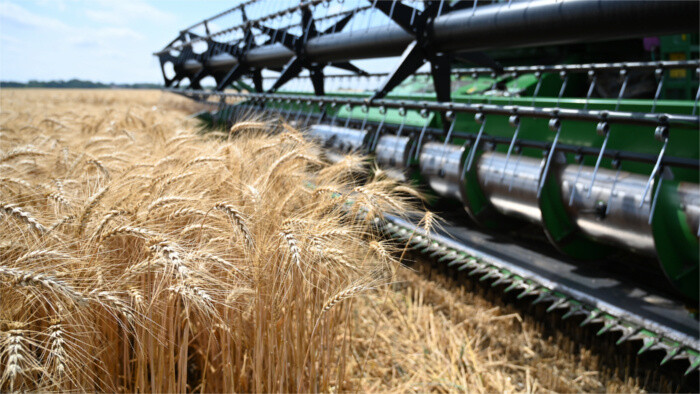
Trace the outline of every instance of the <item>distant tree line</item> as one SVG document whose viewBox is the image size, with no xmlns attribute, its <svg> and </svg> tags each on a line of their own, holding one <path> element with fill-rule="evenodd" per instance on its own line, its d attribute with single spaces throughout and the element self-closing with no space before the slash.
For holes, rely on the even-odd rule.
<svg viewBox="0 0 700 394">
<path fill-rule="evenodd" d="M 0 88 L 61 88 L 68 89 L 72 88 L 85 89 L 104 89 L 111 88 L 134 89 L 158 89 L 164 86 L 160 84 L 146 83 L 123 84 L 111 83 L 107 84 L 99 82 L 75 79 L 68 80 L 57 80 L 45 81 L 29 80 L 27 83 L 10 81 L 0 81 Z"/>
</svg>

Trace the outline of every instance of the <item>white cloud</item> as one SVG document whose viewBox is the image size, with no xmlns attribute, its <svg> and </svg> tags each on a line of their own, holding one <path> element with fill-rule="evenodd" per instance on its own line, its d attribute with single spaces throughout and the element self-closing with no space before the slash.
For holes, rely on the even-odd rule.
<svg viewBox="0 0 700 394">
<path fill-rule="evenodd" d="M 4 1 L 0 5 L 0 21 L 4 24 L 9 24 L 9 26 L 44 29 L 63 30 L 68 29 L 69 26 L 57 19 L 36 14 L 31 12 L 16 4 Z"/>
<path fill-rule="evenodd" d="M 171 23 L 176 21 L 176 17 L 140 0 L 122 0 L 118 1 L 110 0 L 99 0 L 90 2 L 89 4 L 97 7 L 85 10 L 85 15 L 94 21 L 107 24 L 118 25 L 124 25 L 136 19 L 147 19 L 152 23 Z"/>
</svg>

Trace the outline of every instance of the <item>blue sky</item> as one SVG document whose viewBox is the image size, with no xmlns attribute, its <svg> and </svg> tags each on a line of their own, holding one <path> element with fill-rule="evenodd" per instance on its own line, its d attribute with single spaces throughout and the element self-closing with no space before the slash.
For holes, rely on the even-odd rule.
<svg viewBox="0 0 700 394">
<path fill-rule="evenodd" d="M 161 83 L 162 79 L 158 61 L 152 54 L 174 39 L 178 31 L 237 4 L 238 0 L 14 0 L 0 0 L 0 80 L 15 81 L 69 79 L 74 78 L 104 82 L 126 83 L 143 82 Z M 358 65 L 369 71 L 380 71 L 392 66 L 393 62 L 386 59 L 359 61 Z M 358 4 L 365 0 L 353 0 Z M 297 0 L 283 0 L 293 3 Z M 359 25 L 366 25 L 363 20 Z"/>
<path fill-rule="evenodd" d="M 180 0 L 0 0 L 0 79 L 17 81 L 63 79 L 77 78 L 105 82 L 127 83 L 140 82 L 162 82 L 157 59 L 151 54 L 173 39 L 179 30 L 230 7 L 234 2 L 227 0 L 212 0 L 202 1 Z"/>
</svg>

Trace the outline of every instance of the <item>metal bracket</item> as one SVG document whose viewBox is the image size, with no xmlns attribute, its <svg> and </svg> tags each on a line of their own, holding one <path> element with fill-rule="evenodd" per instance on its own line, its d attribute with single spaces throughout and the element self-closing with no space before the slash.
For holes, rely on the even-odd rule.
<svg viewBox="0 0 700 394">
<path fill-rule="evenodd" d="M 451 62 L 452 58 L 471 63 L 493 67 L 496 72 L 502 72 L 503 68 L 496 62 L 483 53 L 479 52 L 460 54 L 450 54 L 438 52 L 434 49 L 433 40 L 431 33 L 433 22 L 437 16 L 449 13 L 453 8 L 449 1 L 426 1 L 424 10 L 420 11 L 415 8 L 407 6 L 398 0 L 376 2 L 376 8 L 385 14 L 404 30 L 415 37 L 405 50 L 399 64 L 369 100 L 370 102 L 384 97 L 392 90 L 413 74 L 424 64 L 429 61 L 431 65 L 431 70 L 437 102 L 449 102 L 451 97 Z M 441 118 L 444 132 L 447 134 L 449 126 L 444 111 L 441 111 Z"/>
<path fill-rule="evenodd" d="M 353 72 L 358 75 L 369 75 L 368 73 L 360 69 L 349 62 L 340 62 L 318 63 L 311 61 L 307 56 L 305 51 L 306 43 L 312 38 L 332 32 L 340 32 L 347 24 L 354 14 L 348 14 L 333 25 L 321 32 L 317 30 L 310 7 L 301 8 L 302 16 L 302 26 L 304 30 L 301 36 L 295 36 L 284 30 L 279 30 L 263 26 L 258 26 L 262 31 L 270 36 L 270 40 L 280 43 L 289 49 L 295 52 L 295 56 L 290 59 L 283 69 L 281 74 L 268 91 L 269 92 L 274 92 L 292 79 L 298 77 L 303 69 L 309 70 L 312 83 L 315 95 L 319 96 L 325 94 L 323 69 L 328 65 Z"/>
</svg>

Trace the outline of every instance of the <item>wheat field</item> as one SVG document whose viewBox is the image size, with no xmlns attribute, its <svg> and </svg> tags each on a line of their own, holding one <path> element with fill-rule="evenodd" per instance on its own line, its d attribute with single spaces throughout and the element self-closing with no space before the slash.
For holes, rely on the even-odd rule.
<svg viewBox="0 0 700 394">
<path fill-rule="evenodd" d="M 565 339 L 543 337 L 534 323 L 459 286 L 442 284 L 404 266 L 407 256 L 401 245 L 383 238 L 375 226 L 384 213 L 422 213 L 423 209 L 413 190 L 385 178 L 362 157 L 350 155 L 336 165 L 325 162 L 318 147 L 288 125 L 257 118 L 234 125 L 230 132 L 203 133 L 189 116 L 198 109 L 187 101 L 156 91 L 4 90 L 0 91 L 0 391 L 244 392 L 431 391 L 511 392 L 558 391 L 639 391 L 638 381 L 619 379 L 601 370 L 597 356 L 574 348 Z M 429 228 L 436 219 L 426 212 L 422 225 Z"/>
</svg>

